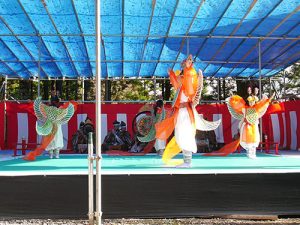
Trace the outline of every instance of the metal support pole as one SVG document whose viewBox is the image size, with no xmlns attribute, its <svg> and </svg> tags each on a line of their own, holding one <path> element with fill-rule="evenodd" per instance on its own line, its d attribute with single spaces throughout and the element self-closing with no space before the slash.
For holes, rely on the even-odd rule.
<svg viewBox="0 0 300 225">
<path fill-rule="evenodd" d="M 41 62 L 40 64 L 41 60 L 41 37 L 39 34 L 38 39 L 39 37 L 38 42 L 38 58 L 39 56 L 38 65 L 38 97 L 40 97 L 40 82 L 41 66 Z"/>
<path fill-rule="evenodd" d="M 101 55 L 100 44 L 100 0 L 96 0 L 96 8 L 95 6 L 96 11 L 95 16 L 96 14 L 96 211 L 95 215 L 96 219 L 96 224 L 99 225 L 101 224 L 102 216 L 102 212 L 101 195 L 102 191 L 101 186 L 101 159 L 102 161 L 101 152 L 101 60 L 100 53 Z"/>
<path fill-rule="evenodd" d="M 189 38 L 187 38 L 187 56 L 189 56 L 189 51 L 190 53 L 189 49 L 190 45 L 189 47 Z"/>
<path fill-rule="evenodd" d="M 262 99 L 262 89 L 261 78 L 262 80 L 261 73 L 261 39 L 259 39 L 258 46 L 259 62 L 259 85 L 260 95 L 260 99 Z"/>
<path fill-rule="evenodd" d="M 85 80 L 86 79 L 82 78 L 82 102 L 84 102 L 85 98 L 84 99 L 85 91 L 85 83 L 84 85 Z"/>
<path fill-rule="evenodd" d="M 94 223 L 94 184 L 93 179 L 94 175 L 93 160 L 94 162 L 93 151 L 93 137 L 92 132 L 89 132 L 88 137 L 88 206 L 89 212 L 88 210 L 89 225 L 93 225 Z"/>
<path fill-rule="evenodd" d="M 5 79 L 4 83 L 5 81 L 4 88 L 4 101 L 7 101 L 7 85 L 8 77 L 6 74 Z"/>
<path fill-rule="evenodd" d="M 224 77 L 223 79 L 223 83 L 222 87 L 223 89 L 222 90 L 223 94 L 223 98 L 221 99 L 225 100 L 226 98 L 226 82 Z"/>
<path fill-rule="evenodd" d="M 156 101 L 157 92 L 156 87 L 156 77 L 154 77 L 154 101 Z"/>
<path fill-rule="evenodd" d="M 259 62 L 259 87 L 260 95 L 260 99 L 262 99 L 262 90 L 261 77 L 262 79 L 261 74 L 261 39 L 259 39 L 258 42 L 258 46 Z M 262 130 L 262 126 L 263 126 L 262 122 L 262 118 L 260 118 L 260 141 L 264 140 L 261 138 L 263 137 Z"/>
<path fill-rule="evenodd" d="M 271 88 L 272 83 L 271 80 L 271 76 L 269 79 L 269 93 L 273 92 L 272 91 L 272 86 Z"/>
<path fill-rule="evenodd" d="M 218 78 L 217 83 L 217 87 L 218 99 L 218 103 L 220 100 L 220 78 Z"/>
<path fill-rule="evenodd" d="M 286 78 L 285 80 L 286 76 L 286 72 L 284 70 L 283 75 L 283 96 L 282 96 L 285 100 L 286 94 Z"/>
<path fill-rule="evenodd" d="M 5 78 L 4 91 L 4 126 L 5 124 L 4 129 L 4 138 L 5 147 L 7 147 L 7 109 L 6 105 L 7 97 L 7 92 L 8 82 L 7 84 L 8 80 L 8 76 L 6 74 Z"/>
</svg>

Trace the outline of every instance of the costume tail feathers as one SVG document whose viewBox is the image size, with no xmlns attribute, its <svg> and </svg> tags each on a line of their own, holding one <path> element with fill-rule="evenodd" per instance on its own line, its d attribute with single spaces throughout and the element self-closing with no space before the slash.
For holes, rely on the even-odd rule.
<svg viewBox="0 0 300 225">
<path fill-rule="evenodd" d="M 35 149 L 31 152 L 27 154 L 27 155 L 23 157 L 24 160 L 33 161 L 35 160 L 36 156 L 38 156 L 42 154 L 43 152 L 51 142 L 54 138 L 55 134 L 50 134 L 50 135 L 43 137 L 41 145 Z"/>
<path fill-rule="evenodd" d="M 205 156 L 225 156 L 229 155 L 229 154 L 234 152 L 238 147 L 240 143 L 240 140 L 238 139 L 234 141 L 228 144 L 227 144 L 220 149 L 220 150 L 210 153 L 202 154 Z"/>
</svg>

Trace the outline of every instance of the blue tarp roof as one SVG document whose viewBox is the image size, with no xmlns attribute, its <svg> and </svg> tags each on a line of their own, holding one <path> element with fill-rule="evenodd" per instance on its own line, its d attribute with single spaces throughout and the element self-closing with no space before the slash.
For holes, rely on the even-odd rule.
<svg viewBox="0 0 300 225">
<path fill-rule="evenodd" d="M 180 63 L 189 53 L 195 55 L 195 68 L 201 68 L 206 76 L 221 77 L 258 77 L 258 37 L 262 37 L 261 46 L 262 75 L 266 77 L 273 75 L 300 59 L 300 47 L 299 43 L 300 31 L 300 0 L 144 0 L 101 0 L 101 78 L 123 78 L 167 77 L 167 68 L 180 69 Z M 21 78 L 28 79 L 38 75 L 39 71 L 42 78 L 67 78 L 90 77 L 95 76 L 95 0 L 0 0 L 0 75 L 6 75 L 10 78 Z"/>
</svg>

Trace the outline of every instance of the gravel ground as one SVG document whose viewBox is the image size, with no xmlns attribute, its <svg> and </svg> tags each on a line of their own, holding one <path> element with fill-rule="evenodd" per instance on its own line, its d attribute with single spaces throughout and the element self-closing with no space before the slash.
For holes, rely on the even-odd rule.
<svg viewBox="0 0 300 225">
<path fill-rule="evenodd" d="M 248 220 L 226 219 L 221 219 L 217 218 L 211 219 L 187 218 L 189 219 L 104 219 L 102 222 L 103 225 L 240 225 L 238 224 L 247 225 L 269 225 L 273 224 L 288 225 L 300 225 L 300 218 L 281 219 L 273 220 Z M 0 220 L 0 225 L 88 225 L 88 220 L 59 220 L 43 219 L 45 220 L 37 219 L 30 219 L 26 220 Z"/>
</svg>

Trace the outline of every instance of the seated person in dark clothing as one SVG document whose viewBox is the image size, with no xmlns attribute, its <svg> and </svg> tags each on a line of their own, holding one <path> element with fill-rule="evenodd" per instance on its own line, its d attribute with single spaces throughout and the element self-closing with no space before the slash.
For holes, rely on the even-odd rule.
<svg viewBox="0 0 300 225">
<path fill-rule="evenodd" d="M 119 135 L 122 140 L 124 143 L 124 148 L 122 148 L 122 150 L 127 151 L 132 147 L 133 143 L 133 141 L 132 141 L 130 133 L 127 131 L 127 127 L 125 122 L 121 121 L 120 126 L 120 135 Z"/>
<path fill-rule="evenodd" d="M 87 153 L 88 149 L 88 135 L 91 131 L 93 134 L 93 143 L 95 147 L 95 139 L 94 126 L 90 118 L 88 116 L 85 121 L 80 123 L 79 131 L 78 129 L 74 135 L 73 134 L 72 140 L 73 150 L 77 153 Z"/>
<path fill-rule="evenodd" d="M 76 132 L 72 137 L 72 143 L 73 151 L 75 151 L 77 153 L 83 153 L 82 150 L 83 150 L 82 146 L 83 144 L 87 144 L 87 136 L 84 134 L 83 129 L 83 128 L 85 124 L 84 122 L 81 122 L 79 128 Z"/>
<path fill-rule="evenodd" d="M 133 144 L 129 151 L 129 152 L 134 153 L 138 153 L 143 151 L 146 146 L 147 146 L 148 142 L 140 142 L 137 137 L 136 134 L 133 141 Z"/>
<path fill-rule="evenodd" d="M 210 131 L 206 131 L 206 134 L 209 141 L 210 151 L 213 151 L 218 149 L 218 145 L 215 132 L 216 131 L 212 130 Z"/>
<path fill-rule="evenodd" d="M 88 136 L 89 131 L 90 132 L 94 133 L 94 126 L 91 119 L 88 117 L 87 117 L 85 121 L 83 129 L 84 133 L 84 134 Z"/>
<path fill-rule="evenodd" d="M 120 136 L 120 122 L 116 121 L 114 121 L 113 124 L 114 127 L 113 130 L 109 131 L 104 140 L 102 144 L 102 151 L 115 150 L 122 150 L 124 143 Z"/>
<path fill-rule="evenodd" d="M 50 106 L 52 106 L 59 107 L 60 101 L 60 100 L 55 90 L 53 90 L 51 91 Z"/>
<path fill-rule="evenodd" d="M 196 137 L 197 152 L 209 152 L 210 150 L 209 141 L 207 135 L 208 134 L 204 131 L 201 131 L 197 130 L 196 133 L 195 139 Z"/>
<path fill-rule="evenodd" d="M 199 153 L 206 152 L 210 152 L 214 150 L 216 150 L 217 146 L 216 136 L 214 130 L 210 131 L 199 131 L 197 129 L 196 133 L 196 136 L 197 152 L 201 152 Z"/>
</svg>

